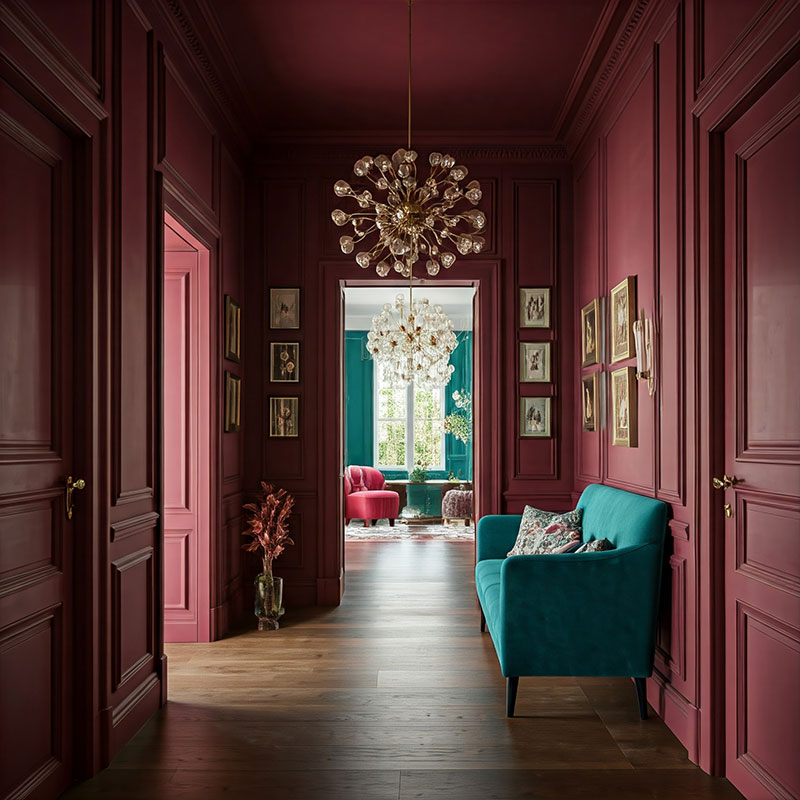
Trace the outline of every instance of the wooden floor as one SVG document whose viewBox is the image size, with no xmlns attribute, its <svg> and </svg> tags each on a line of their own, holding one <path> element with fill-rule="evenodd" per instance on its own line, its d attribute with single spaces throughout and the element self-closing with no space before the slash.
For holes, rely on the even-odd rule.
<svg viewBox="0 0 800 800">
<path fill-rule="evenodd" d="M 418 798 L 449 800 L 604 798 L 639 800 L 646 798 L 740 798 L 727 781 L 708 777 L 686 759 L 685 750 L 656 716 L 639 721 L 633 684 L 627 679 L 521 678 L 516 719 L 504 716 L 504 685 L 488 633 L 481 636 L 472 576 L 473 543 L 451 541 L 357 542 L 347 544 L 347 588 L 340 608 L 288 611 L 280 631 L 260 634 L 252 629 L 214 644 L 168 644 L 170 702 L 131 740 L 106 771 L 68 793 L 68 798 L 147 798 L 153 800 L 228 798 L 275 800 L 392 800 Z"/>
</svg>

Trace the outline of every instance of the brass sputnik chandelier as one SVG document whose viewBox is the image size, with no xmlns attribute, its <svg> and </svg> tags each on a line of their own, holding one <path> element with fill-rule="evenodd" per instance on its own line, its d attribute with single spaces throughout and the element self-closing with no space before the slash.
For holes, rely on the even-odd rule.
<svg viewBox="0 0 800 800">
<path fill-rule="evenodd" d="M 385 276 L 393 269 L 402 276 L 413 279 L 414 264 L 424 258 L 428 275 L 435 276 L 442 266 L 448 270 L 456 261 L 455 250 L 462 255 L 481 252 L 485 244 L 486 215 L 475 207 L 483 197 L 480 185 L 475 179 L 461 187 L 468 174 L 467 167 L 457 164 L 452 155 L 433 152 L 429 155 L 430 172 L 423 181 L 417 174 L 418 153 L 411 147 L 411 0 L 408 1 L 408 140 L 406 149 L 400 148 L 391 155 L 365 156 L 355 162 L 353 171 L 357 177 L 369 182 L 373 188 L 354 188 L 345 180 L 335 182 L 334 191 L 338 197 L 356 199 L 359 209 L 350 213 L 337 208 L 330 215 L 337 226 L 352 225 L 352 235 L 342 235 L 339 241 L 343 253 L 350 254 L 363 242 L 355 257 L 356 262 L 365 270 L 374 264 L 378 275 Z M 367 248 L 367 239 L 377 233 L 377 240 Z M 372 192 L 383 193 L 377 198 Z"/>
</svg>

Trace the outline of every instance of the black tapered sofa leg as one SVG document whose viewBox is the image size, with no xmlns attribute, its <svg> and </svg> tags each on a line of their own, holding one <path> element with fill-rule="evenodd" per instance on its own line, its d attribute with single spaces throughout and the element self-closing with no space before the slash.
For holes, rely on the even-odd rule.
<svg viewBox="0 0 800 800">
<path fill-rule="evenodd" d="M 482 633 L 485 632 L 486 628 L 486 618 L 481 608 L 480 617 L 480 629 Z"/>
<path fill-rule="evenodd" d="M 518 687 L 519 679 L 518 677 L 507 677 L 506 694 L 506 709 L 507 717 L 514 717 L 514 712 Z"/>
<path fill-rule="evenodd" d="M 646 720 L 648 717 L 646 691 L 646 679 L 641 677 L 634 678 L 636 690 L 640 716 L 642 720 Z"/>
</svg>

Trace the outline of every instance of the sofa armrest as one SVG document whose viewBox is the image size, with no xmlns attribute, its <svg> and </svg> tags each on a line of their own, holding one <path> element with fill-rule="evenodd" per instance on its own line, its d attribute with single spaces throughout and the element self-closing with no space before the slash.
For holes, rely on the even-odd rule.
<svg viewBox="0 0 800 800">
<path fill-rule="evenodd" d="M 601 552 L 507 557 L 501 568 L 500 609 L 497 629 L 507 661 L 505 674 L 570 674 L 577 675 L 608 674 L 647 676 L 651 672 L 660 585 L 661 549 L 656 543 Z M 526 654 L 524 663 L 514 664 L 514 654 Z"/>
<path fill-rule="evenodd" d="M 478 523 L 476 532 L 477 544 L 477 561 L 505 558 L 514 545 L 517 537 L 521 520 L 521 515 L 489 515 L 481 517 Z"/>
</svg>

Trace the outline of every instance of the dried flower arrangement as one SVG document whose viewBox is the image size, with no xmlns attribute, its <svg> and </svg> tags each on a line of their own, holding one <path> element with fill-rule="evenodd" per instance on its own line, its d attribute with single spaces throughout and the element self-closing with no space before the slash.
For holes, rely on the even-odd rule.
<svg viewBox="0 0 800 800">
<path fill-rule="evenodd" d="M 264 575 L 272 575 L 272 562 L 284 551 L 286 545 L 295 543 L 289 536 L 288 519 L 295 502 L 293 497 L 284 489 L 276 489 L 274 485 L 261 481 L 262 498 L 259 502 L 246 504 L 242 507 L 251 513 L 248 521 L 249 529 L 243 532 L 243 535 L 252 537 L 251 541 L 242 547 L 249 552 L 261 551 Z"/>
</svg>

